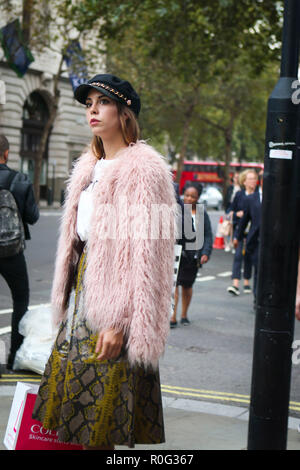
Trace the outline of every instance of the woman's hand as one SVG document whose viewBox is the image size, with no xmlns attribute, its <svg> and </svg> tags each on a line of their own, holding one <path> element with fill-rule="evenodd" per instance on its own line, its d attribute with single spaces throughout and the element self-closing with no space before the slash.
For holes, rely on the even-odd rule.
<svg viewBox="0 0 300 470">
<path fill-rule="evenodd" d="M 244 214 L 243 210 L 238 211 L 236 212 L 236 216 L 239 218 L 242 218 Z"/>
<path fill-rule="evenodd" d="M 98 360 L 114 359 L 118 357 L 121 351 L 123 343 L 123 332 L 118 332 L 114 329 L 110 329 L 102 332 L 100 332 L 96 345 L 95 352 L 100 353 L 97 357 Z"/>
<path fill-rule="evenodd" d="M 200 260 L 201 264 L 204 264 L 208 262 L 208 256 L 206 255 L 202 255 L 201 258 L 201 262 Z"/>
</svg>

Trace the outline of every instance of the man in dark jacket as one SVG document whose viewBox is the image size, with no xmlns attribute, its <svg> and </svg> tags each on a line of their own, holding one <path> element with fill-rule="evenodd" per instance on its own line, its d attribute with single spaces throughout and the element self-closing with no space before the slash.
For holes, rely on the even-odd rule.
<svg viewBox="0 0 300 470">
<path fill-rule="evenodd" d="M 19 334 L 18 329 L 19 322 L 27 310 L 29 302 L 29 283 L 26 263 L 23 251 L 16 255 L 4 258 L 0 258 L 0 273 L 7 283 L 11 291 L 13 303 L 13 309 L 11 325 L 11 342 L 7 365 L 7 369 L 12 369 L 14 361 L 15 355 L 23 340 L 23 336 Z M 32 184 L 25 174 L 10 169 L 7 165 L 9 150 L 9 143 L 7 139 L 4 135 L 0 135 L 0 187 L 7 187 L 8 182 L 14 173 L 15 175 L 9 188 L 15 199 L 23 222 L 25 235 L 25 240 L 30 240 L 30 234 L 28 224 L 34 224 L 39 219 L 39 210 L 35 200 Z"/>
</svg>

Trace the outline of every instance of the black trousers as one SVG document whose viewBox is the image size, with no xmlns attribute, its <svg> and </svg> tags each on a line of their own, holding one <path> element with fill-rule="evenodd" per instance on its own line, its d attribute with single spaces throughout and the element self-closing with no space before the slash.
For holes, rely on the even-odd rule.
<svg viewBox="0 0 300 470">
<path fill-rule="evenodd" d="M 23 340 L 23 336 L 18 331 L 19 322 L 27 310 L 29 302 L 29 283 L 26 262 L 23 252 L 14 256 L 6 258 L 0 258 L 0 274 L 3 276 L 9 287 L 11 292 L 13 303 L 13 310 L 11 322 L 11 341 L 10 350 L 8 358 L 8 366 L 12 367 L 15 355 Z"/>
<path fill-rule="evenodd" d="M 232 272 L 232 279 L 241 279 L 241 271 L 242 263 L 244 263 L 244 267 L 243 278 L 249 280 L 251 279 L 252 267 L 252 262 L 250 254 L 246 251 L 244 255 L 243 254 L 243 245 L 244 245 L 243 241 L 240 241 L 237 248 L 236 249 L 234 257 Z"/>
</svg>

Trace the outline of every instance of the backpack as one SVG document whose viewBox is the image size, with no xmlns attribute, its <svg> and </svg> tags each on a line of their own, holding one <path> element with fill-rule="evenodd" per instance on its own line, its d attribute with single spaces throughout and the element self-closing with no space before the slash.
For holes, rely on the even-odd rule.
<svg viewBox="0 0 300 470">
<path fill-rule="evenodd" d="M 23 224 L 15 199 L 10 189 L 13 180 L 17 173 L 12 171 L 10 176 L 6 183 L 0 186 L 0 258 L 13 256 L 24 250 L 25 246 L 25 237 Z"/>
</svg>

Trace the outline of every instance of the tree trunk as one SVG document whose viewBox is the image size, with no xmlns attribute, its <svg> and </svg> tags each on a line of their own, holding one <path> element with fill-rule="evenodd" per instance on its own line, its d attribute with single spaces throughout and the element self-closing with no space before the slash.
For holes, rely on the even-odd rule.
<svg viewBox="0 0 300 470">
<path fill-rule="evenodd" d="M 30 33 L 31 21 L 33 5 L 33 0 L 23 0 L 22 22 L 22 27 L 23 39 L 25 44 L 29 44 L 30 40 Z"/>
<path fill-rule="evenodd" d="M 34 180 L 33 184 L 36 201 L 39 204 L 40 196 L 40 179 L 42 168 L 43 156 L 45 152 L 48 138 L 53 125 L 56 118 L 59 100 L 60 94 L 58 87 L 58 83 L 61 72 L 64 59 L 62 54 L 61 59 L 57 73 L 54 78 L 54 95 L 52 103 L 48 120 L 45 125 L 40 139 L 38 150 L 36 154 L 35 160 L 34 175 Z"/>
<path fill-rule="evenodd" d="M 40 179 L 42 168 L 43 156 L 46 149 L 47 141 L 52 127 L 56 117 L 57 111 L 58 99 L 54 98 L 52 106 L 48 120 L 43 130 L 40 140 L 38 150 L 35 157 L 34 176 L 34 180 L 33 184 L 34 188 L 36 202 L 39 203 L 40 197 Z"/>
<path fill-rule="evenodd" d="M 229 180 L 229 172 L 231 160 L 232 140 L 233 126 L 231 125 L 225 130 L 224 134 L 225 140 L 225 163 L 224 170 L 223 191 L 223 197 L 225 197 L 227 189 L 230 183 Z"/>
<path fill-rule="evenodd" d="M 181 177 L 181 174 L 183 170 L 184 161 L 186 154 L 189 139 L 190 131 L 190 127 L 193 116 L 193 113 L 196 102 L 195 102 L 190 106 L 185 114 L 185 119 L 183 129 L 183 136 L 181 148 L 179 156 L 177 163 L 176 174 L 176 181 L 179 185 Z"/>
</svg>

